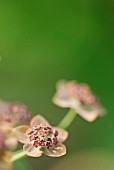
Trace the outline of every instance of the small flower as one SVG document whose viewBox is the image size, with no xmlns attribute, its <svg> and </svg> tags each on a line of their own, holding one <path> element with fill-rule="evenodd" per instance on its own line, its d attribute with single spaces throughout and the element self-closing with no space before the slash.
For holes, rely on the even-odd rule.
<svg viewBox="0 0 114 170">
<path fill-rule="evenodd" d="M 3 121 L 14 124 L 17 123 L 28 121 L 29 121 L 31 117 L 31 113 L 30 112 L 26 106 L 19 103 L 15 103 L 5 102 L 1 100 L 0 101 L 0 116 L 2 117 Z"/>
<path fill-rule="evenodd" d="M 10 139 L 9 137 L 8 139 L 2 130 L 0 130 L 0 170 L 7 170 L 11 169 L 11 164 L 12 166 L 10 159 L 12 154 L 11 149 L 11 145 L 13 144 L 11 140 Z"/>
<path fill-rule="evenodd" d="M 64 108 L 70 108 L 72 109 L 78 114 L 86 120 L 90 122 L 94 121 L 97 117 L 103 115 L 104 111 L 103 107 L 102 107 L 97 98 L 93 95 L 91 90 L 89 86 L 86 84 L 81 84 L 75 81 L 66 81 L 62 80 L 64 81 L 59 81 L 57 84 L 57 91 L 54 97 L 53 98 L 53 102 L 57 105 Z"/>
<path fill-rule="evenodd" d="M 49 156 L 54 157 L 59 157 L 64 155 L 65 153 L 66 155 L 66 147 L 61 142 L 65 141 L 66 140 L 68 136 L 68 132 L 62 129 L 50 126 L 50 125 L 47 120 L 40 115 L 37 115 L 32 119 L 30 123 L 30 127 L 25 125 L 26 126 L 19 126 L 15 128 L 15 132 L 17 137 L 20 142 L 24 144 L 23 148 L 26 154 L 33 157 L 38 157 L 42 155 L 43 153 Z"/>
</svg>

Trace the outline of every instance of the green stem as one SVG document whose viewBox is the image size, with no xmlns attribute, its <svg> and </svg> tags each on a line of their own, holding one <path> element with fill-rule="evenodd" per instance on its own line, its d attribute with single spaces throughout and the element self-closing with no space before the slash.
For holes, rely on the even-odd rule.
<svg viewBox="0 0 114 170">
<path fill-rule="evenodd" d="M 70 125 L 76 116 L 77 115 L 75 111 L 71 109 L 69 111 L 61 121 L 58 125 L 58 127 L 65 129 L 67 129 Z"/>
<path fill-rule="evenodd" d="M 20 151 L 16 151 L 13 155 L 11 159 L 12 163 L 13 162 L 17 160 L 27 156 L 25 152 L 22 150 L 18 150 Z"/>
</svg>

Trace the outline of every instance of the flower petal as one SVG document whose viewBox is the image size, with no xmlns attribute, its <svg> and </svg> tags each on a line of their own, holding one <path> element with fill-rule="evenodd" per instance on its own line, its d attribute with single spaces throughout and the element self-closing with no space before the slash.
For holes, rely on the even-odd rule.
<svg viewBox="0 0 114 170">
<path fill-rule="evenodd" d="M 35 157 L 40 157 L 41 156 L 43 152 L 38 148 L 40 147 L 35 148 L 33 145 L 29 144 L 25 144 L 23 147 L 23 149 L 28 156 Z"/>
<path fill-rule="evenodd" d="M 64 108 L 68 108 L 72 105 L 70 103 L 72 102 L 68 99 L 70 98 L 66 98 L 55 95 L 53 99 L 52 98 L 53 103 L 54 103 L 59 106 Z"/>
<path fill-rule="evenodd" d="M 68 136 L 68 132 L 66 130 L 56 127 L 54 127 L 52 128 L 58 131 L 58 134 L 57 138 L 60 143 L 65 141 L 66 140 Z"/>
<path fill-rule="evenodd" d="M 49 124 L 49 123 L 45 118 L 40 115 L 35 116 L 31 121 L 30 124 L 31 128 L 32 127 L 36 125 L 41 125 L 39 124 L 46 123 L 48 126 Z"/>
<path fill-rule="evenodd" d="M 15 149 L 18 143 L 18 141 L 16 137 L 14 136 L 10 136 L 12 137 L 8 137 L 5 142 L 5 143 L 7 147 L 7 148 L 12 150 Z"/>
<path fill-rule="evenodd" d="M 59 106 L 65 108 L 73 108 L 79 105 L 80 103 L 76 98 L 72 97 L 65 96 L 61 96 L 57 94 L 56 94 L 52 100 L 53 102 L 54 103 Z"/>
<path fill-rule="evenodd" d="M 62 156 L 66 154 L 66 146 L 61 143 L 59 143 L 55 148 L 51 149 L 45 149 L 43 150 L 44 154 L 45 154 L 51 157 L 58 157 Z"/>
<path fill-rule="evenodd" d="M 29 127 L 30 126 L 22 125 L 24 126 L 19 126 L 15 128 L 14 127 L 15 134 L 19 142 L 24 143 L 29 143 L 30 141 L 28 135 L 27 136 L 26 131 Z"/>
<path fill-rule="evenodd" d="M 64 108 L 68 108 L 72 106 L 72 103 L 74 106 L 74 97 L 73 96 L 71 97 L 72 96 L 69 97 L 68 93 L 69 87 L 68 87 L 70 83 L 74 82 L 75 81 L 70 81 L 68 84 L 68 82 L 64 80 L 61 80 L 57 82 L 56 87 L 56 93 L 54 97 L 52 99 L 53 103 L 54 103 L 59 106 Z"/>
<path fill-rule="evenodd" d="M 55 95 L 52 99 L 53 103 L 54 103 L 59 106 L 62 107 L 69 107 L 69 98 L 67 101 L 67 92 L 66 85 L 66 81 L 62 80 L 61 80 L 57 82 L 56 86 L 56 90 L 57 90 Z"/>
<path fill-rule="evenodd" d="M 12 133 L 12 128 L 11 123 L 4 122 L 4 121 L 3 119 L 0 123 L 0 128 L 4 133 L 8 134 Z"/>
<path fill-rule="evenodd" d="M 105 111 L 102 107 L 103 106 L 100 106 L 97 102 L 96 104 L 88 106 L 87 105 L 83 106 L 79 106 L 74 108 L 75 111 L 82 117 L 86 120 L 90 122 L 94 121 L 98 116 L 100 116 L 104 115 Z"/>
</svg>

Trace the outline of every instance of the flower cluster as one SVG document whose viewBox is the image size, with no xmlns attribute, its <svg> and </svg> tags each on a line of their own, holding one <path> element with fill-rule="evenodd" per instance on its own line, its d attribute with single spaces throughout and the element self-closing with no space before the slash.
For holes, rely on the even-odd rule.
<svg viewBox="0 0 114 170">
<path fill-rule="evenodd" d="M 66 154 L 66 147 L 63 143 L 68 137 L 68 132 L 64 129 L 70 125 L 74 116 L 68 114 L 67 119 L 63 119 L 62 123 L 67 124 L 67 126 L 61 126 L 55 127 L 51 126 L 49 122 L 45 118 L 40 115 L 33 116 L 32 118 L 31 113 L 25 105 L 15 102 L 5 102 L 0 99 L 0 170 L 10 170 L 12 166 L 12 160 L 16 159 L 11 159 L 13 154 L 13 150 L 17 147 L 18 143 L 19 142 L 23 144 L 23 153 L 29 156 L 34 157 L 39 157 L 43 154 L 47 155 L 51 157 L 58 157 L 62 156 Z M 53 98 L 53 102 L 57 105 L 64 108 L 69 108 L 74 112 L 78 114 L 88 121 L 91 122 L 103 114 L 104 110 L 97 98 L 92 92 L 89 86 L 85 84 L 80 84 L 75 81 L 59 81 L 57 84 L 57 92 Z M 63 129 L 59 127 L 65 127 Z"/>
</svg>

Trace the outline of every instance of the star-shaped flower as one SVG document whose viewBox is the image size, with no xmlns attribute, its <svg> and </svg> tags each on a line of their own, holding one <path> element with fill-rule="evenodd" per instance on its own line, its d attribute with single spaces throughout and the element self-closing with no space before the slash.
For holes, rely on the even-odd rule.
<svg viewBox="0 0 114 170">
<path fill-rule="evenodd" d="M 97 117 L 102 115 L 104 114 L 104 110 L 97 98 L 94 96 L 90 88 L 87 84 L 81 84 L 75 81 L 68 81 L 62 80 L 58 82 L 56 87 L 57 89 L 57 91 L 54 97 L 53 98 L 53 102 L 57 105 L 64 108 L 70 108 L 72 109 L 78 114 L 86 120 L 90 122 L 94 121 Z"/>
<path fill-rule="evenodd" d="M 38 157 L 42 155 L 43 153 L 49 156 L 54 157 L 58 157 L 62 156 L 66 154 L 66 147 L 61 143 L 63 142 L 67 139 L 68 135 L 68 132 L 62 129 L 55 127 L 50 126 L 49 122 L 39 114 L 32 119 L 30 123 L 30 127 L 25 125 L 26 126 L 19 126 L 15 128 L 15 132 L 17 137 L 20 142 L 24 144 L 23 148 L 26 154 L 33 157 Z"/>
</svg>

